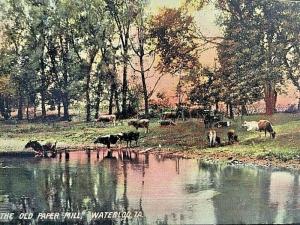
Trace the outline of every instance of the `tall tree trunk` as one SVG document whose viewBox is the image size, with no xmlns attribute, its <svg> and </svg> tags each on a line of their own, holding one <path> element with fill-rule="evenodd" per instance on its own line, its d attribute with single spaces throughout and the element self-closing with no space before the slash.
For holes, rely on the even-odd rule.
<svg viewBox="0 0 300 225">
<path fill-rule="evenodd" d="M 88 65 L 85 65 L 86 82 L 85 88 L 86 100 L 86 122 L 90 122 L 91 120 L 91 108 L 90 91 L 91 73 L 93 63 L 97 52 L 95 51 L 91 54 L 90 59 Z"/>
<path fill-rule="evenodd" d="M 116 85 L 115 87 L 115 91 L 114 89 L 115 96 L 116 110 L 118 115 L 120 115 L 121 111 L 119 101 L 119 95 L 118 90 Z"/>
<path fill-rule="evenodd" d="M 229 117 L 230 119 L 234 119 L 234 116 L 233 107 L 232 103 L 229 103 Z"/>
<path fill-rule="evenodd" d="M 44 119 L 46 116 L 46 81 L 45 68 L 44 55 L 43 53 L 40 60 L 41 72 L 41 86 L 40 90 L 41 98 L 42 116 Z"/>
<path fill-rule="evenodd" d="M 274 92 L 274 96 L 273 107 L 275 114 L 277 111 L 276 107 L 278 94 L 276 90 Z"/>
<path fill-rule="evenodd" d="M 5 106 L 4 99 L 1 95 L 0 98 L 0 110 L 1 114 L 5 119 Z"/>
<path fill-rule="evenodd" d="M 242 104 L 241 112 L 243 116 L 246 115 L 248 115 L 248 112 L 245 104 Z"/>
<path fill-rule="evenodd" d="M 109 104 L 109 114 L 112 114 L 113 112 L 113 103 L 115 92 L 115 85 L 113 82 L 110 87 L 110 91 Z"/>
<path fill-rule="evenodd" d="M 91 110 L 90 93 L 90 83 L 91 75 L 89 71 L 89 68 L 88 71 L 86 74 L 86 122 L 90 122 L 91 120 Z"/>
<path fill-rule="evenodd" d="M 230 104 L 226 103 L 226 116 L 229 117 L 229 105 Z"/>
<path fill-rule="evenodd" d="M 61 116 L 61 101 L 59 100 L 57 104 L 57 114 L 60 119 Z"/>
<path fill-rule="evenodd" d="M 57 83 L 60 89 L 61 95 L 61 101 L 63 105 L 64 112 L 63 119 L 65 120 L 69 120 L 69 93 L 68 89 L 69 85 L 69 78 L 68 80 L 69 73 L 68 69 L 69 59 L 69 37 L 67 33 L 64 38 L 63 34 L 59 36 L 61 50 L 61 54 L 63 65 L 63 77 L 62 81 L 59 79 L 55 64 L 55 59 L 54 57 L 53 62 L 54 74 L 56 75 L 57 79 Z"/>
<path fill-rule="evenodd" d="M 40 89 L 41 101 L 42 113 L 42 117 L 45 118 L 46 116 L 46 93 L 47 89 L 46 80 L 46 71 L 45 73 L 46 68 L 45 59 L 45 54 L 44 52 L 46 45 L 45 35 L 42 30 L 41 36 L 42 34 L 41 46 L 42 54 L 41 52 L 40 60 L 41 78 L 41 85 Z M 46 15 L 45 11 L 44 10 L 44 15 Z M 44 27 L 44 24 L 43 25 Z"/>
<path fill-rule="evenodd" d="M 8 120 L 10 117 L 10 105 L 9 107 L 7 98 L 5 101 L 5 97 L 0 96 L 0 109 L 1 115 L 5 118 L 3 119 Z"/>
<path fill-rule="evenodd" d="M 19 91 L 18 95 L 19 93 L 18 102 L 18 109 L 17 116 L 18 120 L 22 120 L 23 118 L 23 97 L 20 89 L 19 87 Z"/>
<path fill-rule="evenodd" d="M 4 119 L 7 120 L 10 118 L 11 118 L 11 107 L 9 98 L 5 98 L 4 102 L 5 108 L 5 114 Z"/>
<path fill-rule="evenodd" d="M 99 77 L 96 93 L 95 108 L 95 119 L 98 119 L 100 114 L 100 104 L 101 98 L 102 88 L 102 84 L 101 77 Z M 110 112 L 109 114 L 111 114 Z"/>
<path fill-rule="evenodd" d="M 275 85 L 271 82 L 267 82 L 265 86 L 264 93 L 265 96 L 264 97 L 266 109 L 266 114 L 269 115 L 273 115 L 275 111 L 276 104 L 277 98 L 277 93 L 275 89 Z"/>
<path fill-rule="evenodd" d="M 37 116 L 37 112 L 36 114 L 37 110 L 37 107 L 35 102 L 34 107 L 34 118 L 38 117 Z"/>
<path fill-rule="evenodd" d="M 61 114 L 61 103 L 63 104 L 64 114 L 63 119 L 68 121 L 69 117 L 69 96 L 68 89 L 69 83 L 68 79 L 69 71 L 68 73 L 69 51 L 69 38 L 67 34 L 65 38 L 63 34 L 60 34 L 59 36 L 60 50 L 61 48 L 60 54 L 61 52 L 62 65 L 63 79 L 61 80 L 58 75 L 58 72 L 56 64 L 56 58 L 58 54 L 56 50 L 55 46 L 51 37 L 49 37 L 49 41 L 48 52 L 50 56 L 52 66 L 51 71 L 55 79 L 57 85 L 59 89 L 59 98 L 57 108 L 58 106 L 58 115 L 60 118 Z"/>
<path fill-rule="evenodd" d="M 145 114 L 147 117 L 149 114 L 149 105 L 148 92 L 146 82 L 144 66 L 143 56 L 143 52 L 142 51 L 140 58 L 140 64 L 141 74 L 142 84 L 144 100 Z"/>
<path fill-rule="evenodd" d="M 122 95 L 122 112 L 123 118 L 126 118 L 127 116 L 127 100 L 128 88 L 127 75 L 127 71 L 128 69 L 127 58 L 124 63 L 123 70 L 123 78 Z M 126 56 L 127 54 L 127 49 L 126 51 Z"/>
<path fill-rule="evenodd" d="M 28 96 L 27 100 L 26 113 L 26 118 L 29 122 L 29 114 L 30 100 Z"/>
<path fill-rule="evenodd" d="M 215 103 L 216 111 L 219 111 L 219 101 L 216 101 Z"/>
<path fill-rule="evenodd" d="M 69 99 L 67 91 L 66 93 L 64 93 L 62 97 L 62 101 L 63 105 L 64 113 L 63 119 L 65 120 L 69 120 Z"/>
</svg>

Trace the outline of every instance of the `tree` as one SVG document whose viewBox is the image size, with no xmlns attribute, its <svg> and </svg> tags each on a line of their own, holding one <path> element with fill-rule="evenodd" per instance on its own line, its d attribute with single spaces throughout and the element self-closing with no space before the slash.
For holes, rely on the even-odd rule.
<svg viewBox="0 0 300 225">
<path fill-rule="evenodd" d="M 263 1 L 233 0 L 226 1 L 219 0 L 217 6 L 222 11 L 221 24 L 225 29 L 223 47 L 219 47 L 219 58 L 223 68 L 224 76 L 227 76 L 227 80 L 238 87 L 234 94 L 237 96 L 244 96 L 240 103 L 242 106 L 248 103 L 259 99 L 263 96 L 266 106 L 266 113 L 270 115 L 274 113 L 277 99 L 277 94 L 281 89 L 284 82 L 283 75 L 283 65 L 282 56 L 286 40 L 282 29 L 285 25 L 286 9 L 284 3 L 276 1 L 262 0 Z M 231 100 L 237 98 L 233 97 Z"/>
<path fill-rule="evenodd" d="M 182 6 L 184 8 L 190 9 L 189 8 L 196 10 L 199 10 L 203 8 L 203 6 L 204 6 L 210 2 L 210 0 L 184 0 Z"/>
<path fill-rule="evenodd" d="M 128 65 L 130 45 L 130 31 L 133 24 L 136 16 L 138 12 L 136 7 L 138 0 L 131 1 L 127 0 L 105 0 L 107 10 L 108 10 L 116 25 L 118 32 L 122 48 L 122 54 L 121 52 L 123 63 L 122 92 L 122 113 L 123 117 L 127 117 L 127 105 L 128 83 Z"/>
<path fill-rule="evenodd" d="M 69 106 L 72 100 L 79 99 L 82 92 L 82 88 L 78 88 L 78 82 L 82 81 L 84 77 L 81 73 L 81 62 L 78 58 L 74 48 L 71 34 L 73 30 L 70 21 L 73 21 L 72 12 L 72 8 L 67 2 L 61 1 L 57 1 L 50 10 L 51 17 L 49 19 L 49 33 L 47 37 L 47 54 L 49 58 L 49 67 L 51 75 L 51 79 L 54 85 L 51 91 L 55 103 L 57 104 L 59 117 L 60 115 L 61 102 L 63 106 L 63 119 L 68 120 L 69 118 Z"/>
<path fill-rule="evenodd" d="M 0 112 L 4 119 L 6 120 L 10 118 L 11 108 L 11 101 L 12 97 L 14 94 L 14 90 L 10 83 L 10 78 L 6 76 L 2 75 L 0 77 Z"/>
<path fill-rule="evenodd" d="M 169 73 L 173 75 L 180 75 L 179 82 L 177 86 L 177 91 L 179 103 L 178 108 L 181 104 L 182 83 L 182 75 L 187 75 L 193 70 L 199 70 L 201 66 L 198 59 L 199 55 L 197 50 L 198 46 L 194 33 L 195 31 L 194 20 L 192 16 L 188 15 L 184 9 L 181 8 L 177 9 L 165 8 L 160 11 L 158 15 L 153 16 L 150 23 L 150 36 L 155 40 L 156 50 L 159 58 L 159 62 L 156 68 L 157 68 L 160 73 Z"/>
<path fill-rule="evenodd" d="M 86 112 L 86 120 L 88 123 L 91 119 L 91 111 L 92 107 L 90 90 L 91 92 L 91 86 L 93 66 L 96 62 L 96 58 L 99 53 L 100 49 L 103 44 L 103 35 L 105 35 L 107 28 L 111 22 L 111 21 L 107 19 L 107 14 L 102 0 L 87 0 L 79 2 L 74 6 L 70 1 L 69 7 L 72 11 L 72 24 L 70 24 L 72 31 L 71 30 L 72 38 L 72 44 L 77 56 L 81 66 L 81 71 L 85 76 L 85 90 Z"/>
<path fill-rule="evenodd" d="M 163 8 L 159 13 L 153 17 L 150 23 L 150 36 L 156 40 L 156 49 L 160 60 L 158 66 L 159 71 L 163 73 L 168 73 L 175 74 L 182 71 L 187 71 L 199 65 L 197 51 L 195 51 L 198 45 L 193 34 L 194 28 L 194 21 L 192 16 L 187 15 L 183 9 Z"/>
<path fill-rule="evenodd" d="M 152 39 L 150 36 L 148 26 L 148 22 L 145 11 L 145 2 L 140 0 L 138 7 L 138 14 L 135 19 L 136 34 L 131 41 L 132 49 L 135 54 L 138 58 L 139 68 L 136 68 L 131 62 L 130 64 L 133 70 L 139 73 L 141 77 L 142 88 L 143 92 L 144 107 L 145 111 L 145 115 L 148 116 L 149 112 L 149 99 L 153 93 L 153 89 L 157 86 L 155 85 L 151 91 L 150 88 L 147 84 L 147 73 L 152 69 L 155 60 L 154 47 L 152 43 Z M 162 75 L 158 77 L 158 81 L 161 79 Z M 147 61 L 149 65 L 147 67 Z"/>
<path fill-rule="evenodd" d="M 286 76 L 293 84 L 297 89 L 299 93 L 300 91 L 300 50 L 299 46 L 300 46 L 299 34 L 300 24 L 300 14 L 299 12 L 300 8 L 299 4 L 295 2 L 290 2 L 292 3 L 287 3 L 287 11 L 289 16 L 285 17 L 285 22 L 286 26 L 284 28 L 285 35 L 287 39 L 285 50 L 283 57 L 284 65 L 286 69 Z M 300 111 L 300 98 L 299 96 L 298 109 Z"/>
<path fill-rule="evenodd" d="M 221 80 L 219 75 L 218 72 L 206 67 L 207 68 L 203 68 L 200 74 L 196 74 L 192 77 L 193 76 L 189 76 L 189 80 L 191 84 L 192 83 L 189 95 L 190 100 L 192 103 L 196 103 L 205 107 L 206 108 L 210 108 L 214 105 L 215 105 L 217 110 L 218 110 L 218 104 L 223 98 L 222 93 L 223 95 L 222 89 Z"/>
<path fill-rule="evenodd" d="M 16 90 L 16 94 L 18 99 L 18 118 L 21 119 L 23 118 L 23 112 L 22 114 L 23 106 L 23 99 L 24 89 L 22 84 L 21 62 L 21 54 L 23 43 L 23 39 L 25 35 L 26 24 L 25 21 L 26 21 L 24 11 L 24 6 L 23 1 L 17 1 L 13 0 L 9 1 L 6 9 L 3 14 L 4 33 L 7 51 L 6 51 L 8 58 L 10 67 L 8 70 L 11 75 L 10 77 L 14 84 Z"/>
</svg>

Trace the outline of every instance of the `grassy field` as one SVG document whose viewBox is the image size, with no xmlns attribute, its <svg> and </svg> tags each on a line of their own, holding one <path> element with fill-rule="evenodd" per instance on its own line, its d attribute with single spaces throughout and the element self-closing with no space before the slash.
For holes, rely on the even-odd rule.
<svg viewBox="0 0 300 225">
<path fill-rule="evenodd" d="M 262 115 L 250 116 L 243 118 L 245 120 L 251 120 L 268 119 L 273 123 L 277 136 L 275 140 L 270 140 L 269 135 L 265 138 L 264 133 L 254 132 L 246 132 L 241 126 L 241 117 L 233 121 L 233 127 L 238 133 L 240 142 L 238 144 L 215 148 L 207 148 L 206 131 L 203 124 L 200 120 L 192 119 L 184 122 L 179 121 L 176 126 L 166 127 L 160 127 L 157 121 L 151 121 L 150 130 L 150 134 L 144 134 L 141 129 L 141 136 L 140 147 L 157 147 L 160 145 L 164 149 L 172 151 L 177 151 L 209 153 L 214 153 L 221 152 L 228 155 L 233 154 L 240 156 L 252 156 L 258 159 L 275 158 L 284 161 L 300 158 L 300 114 L 276 114 L 270 117 Z M 121 121 L 115 128 L 108 124 L 106 126 L 94 123 L 74 122 L 61 122 L 44 124 L 40 123 L 28 123 L 6 124 L 2 123 L 0 127 L 0 138 L 1 144 L 0 151 L 6 151 L 21 150 L 29 140 L 37 140 L 43 142 L 51 142 L 58 141 L 58 146 L 73 145 L 92 145 L 95 138 L 101 135 L 117 133 L 134 129 L 127 126 L 127 121 Z M 227 129 L 217 129 L 219 137 L 220 135 L 223 142 L 227 142 Z"/>
</svg>

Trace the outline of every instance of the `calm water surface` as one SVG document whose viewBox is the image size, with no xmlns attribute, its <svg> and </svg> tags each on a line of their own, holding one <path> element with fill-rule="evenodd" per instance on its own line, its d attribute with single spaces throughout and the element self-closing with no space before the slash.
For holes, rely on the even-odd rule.
<svg viewBox="0 0 300 225">
<path fill-rule="evenodd" d="M 219 224 L 296 223 L 300 223 L 300 197 L 299 174 L 282 171 L 274 171 L 255 168 L 212 165 L 204 164 L 200 161 L 175 158 L 169 158 L 148 154 L 138 154 L 124 155 L 117 152 L 113 153 L 114 158 L 105 158 L 107 153 L 102 151 L 98 160 L 94 152 L 89 159 L 84 151 L 71 153 L 69 161 L 54 159 L 0 159 L 0 213 L 9 210 L 24 210 L 35 213 L 42 212 L 85 212 L 86 217 L 76 224 Z M 89 212 L 104 212 L 106 211 L 137 211 L 142 212 L 143 217 L 135 218 L 91 221 Z"/>
</svg>

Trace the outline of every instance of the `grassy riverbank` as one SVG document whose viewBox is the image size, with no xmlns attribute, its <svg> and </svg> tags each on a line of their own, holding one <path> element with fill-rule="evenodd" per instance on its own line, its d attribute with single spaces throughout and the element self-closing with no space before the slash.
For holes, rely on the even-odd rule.
<svg viewBox="0 0 300 225">
<path fill-rule="evenodd" d="M 158 149 L 159 144 L 164 152 L 182 154 L 188 156 L 194 156 L 214 158 L 250 158 L 256 160 L 275 160 L 284 162 L 293 161 L 300 159 L 300 114 L 276 114 L 270 117 L 262 115 L 250 116 L 243 118 L 246 120 L 251 120 L 268 119 L 273 123 L 277 136 L 275 140 L 271 140 L 269 137 L 265 138 L 263 133 L 255 132 L 247 132 L 241 128 L 241 119 L 239 118 L 233 121 L 233 126 L 236 130 L 239 136 L 240 141 L 238 144 L 215 148 L 207 148 L 206 137 L 206 131 L 201 121 L 193 119 L 184 122 L 178 121 L 177 126 L 165 127 L 160 127 L 156 121 L 151 121 L 150 134 L 145 134 L 141 130 L 141 135 L 140 148 L 147 148 L 152 147 Z M 115 127 L 108 125 L 105 127 L 95 123 L 73 122 L 61 122 L 44 124 L 40 123 L 30 123 L 6 124 L 2 123 L 0 130 L 1 134 L 0 139 L 1 142 L 0 151 L 6 151 L 21 150 L 27 141 L 32 140 L 38 140 L 42 142 L 52 141 L 50 142 L 58 141 L 59 146 L 78 146 L 92 145 L 95 138 L 101 135 L 131 130 L 127 125 L 127 121 L 122 121 Z M 226 138 L 227 129 L 217 129 L 218 134 L 222 137 L 223 142 L 227 141 Z"/>
</svg>

